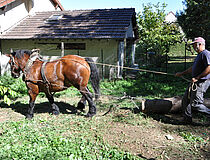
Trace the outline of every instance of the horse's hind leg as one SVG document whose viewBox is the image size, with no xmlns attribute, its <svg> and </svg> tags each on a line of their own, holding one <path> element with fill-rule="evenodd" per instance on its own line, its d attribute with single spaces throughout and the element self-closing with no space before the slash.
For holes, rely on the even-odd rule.
<svg viewBox="0 0 210 160">
<path fill-rule="evenodd" d="M 84 95 L 83 95 L 79 102 L 78 101 L 77 109 L 83 111 L 85 108 L 86 103 L 86 99 Z"/>
<path fill-rule="evenodd" d="M 89 110 L 86 116 L 89 117 L 91 117 L 95 115 L 96 113 L 96 107 L 93 101 L 93 98 L 91 93 L 88 89 L 87 87 L 81 87 L 80 90 L 81 93 L 85 98 L 88 102 L 89 106 Z"/>
<path fill-rule="evenodd" d="M 55 115 L 59 115 L 60 112 L 58 106 L 55 104 L 53 96 L 47 93 L 46 92 L 46 97 L 47 97 L 51 105 L 52 109 L 52 114 Z"/>
</svg>

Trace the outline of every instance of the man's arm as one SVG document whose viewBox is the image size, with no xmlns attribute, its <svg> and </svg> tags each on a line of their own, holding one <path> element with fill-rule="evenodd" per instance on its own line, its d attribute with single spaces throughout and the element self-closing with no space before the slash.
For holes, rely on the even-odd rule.
<svg viewBox="0 0 210 160">
<path fill-rule="evenodd" d="M 201 74 L 196 77 L 194 77 L 192 78 L 192 82 L 196 82 L 197 81 L 203 77 L 208 76 L 206 75 L 210 74 L 210 66 L 209 64 L 207 68 L 206 66 L 206 68 Z"/>
<path fill-rule="evenodd" d="M 180 77 L 183 75 L 187 74 L 192 72 L 192 66 L 190 67 L 186 70 L 182 72 L 177 72 L 175 75 L 175 76 Z"/>
</svg>

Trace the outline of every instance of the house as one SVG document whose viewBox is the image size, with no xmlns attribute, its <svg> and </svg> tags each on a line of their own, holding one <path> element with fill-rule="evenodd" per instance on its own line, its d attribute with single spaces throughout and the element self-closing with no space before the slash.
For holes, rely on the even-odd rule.
<svg viewBox="0 0 210 160">
<path fill-rule="evenodd" d="M 15 0 L 0 0 L 0 32 L 2 33 L 4 32 L 26 17 L 35 13 L 35 12 L 46 11 L 60 10 L 64 10 L 62 6 L 58 0 Z"/>
<path fill-rule="evenodd" d="M 169 23 L 173 23 L 177 21 L 177 19 L 175 15 L 171 10 L 165 17 L 165 21 Z"/>
<path fill-rule="evenodd" d="M 4 34 L 19 23 L 21 21 L 27 17 L 29 17 L 32 15 L 36 13 L 34 12 L 49 11 L 58 10 L 63 11 L 64 9 L 58 0 L 0 0 L 0 36 Z M 1 73 L 3 73 L 7 61 L 5 61 L 6 57 L 5 56 L 1 56 L 1 50 L 2 52 L 1 46 L 2 48 L 1 39 L 0 41 L 0 65 Z"/>
<path fill-rule="evenodd" d="M 96 57 L 97 62 L 115 65 L 119 66 L 116 70 L 117 77 L 122 77 L 122 67 L 125 65 L 130 65 L 134 63 L 135 43 L 138 38 L 138 34 L 136 20 L 135 8 L 120 8 L 118 9 L 102 9 L 84 10 L 62 11 L 52 11 L 36 12 L 32 15 L 24 19 L 15 26 L 0 36 L 1 42 L 1 51 L 4 53 L 9 52 L 11 48 L 14 50 L 24 48 L 30 49 L 37 48 L 41 49 L 41 54 L 45 56 L 61 56 L 69 54 L 74 54 L 86 57 Z M 103 66 L 99 66 L 101 75 L 107 77 L 110 73 L 111 67 Z"/>
<path fill-rule="evenodd" d="M 170 24 L 176 24 L 178 27 L 181 34 L 184 35 L 184 33 L 181 27 L 182 26 L 179 26 L 177 22 L 177 18 L 175 14 L 171 11 L 166 15 L 165 19 L 165 23 L 166 22 Z"/>
</svg>

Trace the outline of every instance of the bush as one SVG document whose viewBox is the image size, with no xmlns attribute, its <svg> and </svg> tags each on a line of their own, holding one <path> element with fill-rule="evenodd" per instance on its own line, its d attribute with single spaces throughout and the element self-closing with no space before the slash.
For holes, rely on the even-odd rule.
<svg viewBox="0 0 210 160">
<path fill-rule="evenodd" d="M 3 99 L 3 102 L 7 104 L 8 105 L 12 104 L 11 103 L 11 99 L 18 98 L 16 97 L 21 97 L 23 95 L 27 94 L 27 89 L 24 82 L 19 78 L 20 79 L 15 79 L 10 76 L 6 75 L 4 76 L 0 76 L 0 100 Z"/>
<path fill-rule="evenodd" d="M 21 97 L 21 95 L 26 95 L 27 93 L 27 88 L 25 84 L 22 80 L 22 78 L 15 79 L 12 77 L 8 75 L 4 75 L 6 76 L 0 76 L 0 85 L 4 86 L 5 87 L 9 88 L 14 91 L 18 93 Z"/>
</svg>

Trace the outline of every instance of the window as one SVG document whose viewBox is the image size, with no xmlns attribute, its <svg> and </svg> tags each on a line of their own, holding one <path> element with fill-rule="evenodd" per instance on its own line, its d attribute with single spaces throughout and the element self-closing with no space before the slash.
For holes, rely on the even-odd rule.
<svg viewBox="0 0 210 160">
<path fill-rule="evenodd" d="M 55 14 L 56 15 L 52 15 L 46 20 L 49 21 L 56 21 L 62 19 L 63 15 Z"/>
<path fill-rule="evenodd" d="M 86 48 L 86 44 L 84 43 L 64 43 L 64 49 L 67 50 L 85 50 Z M 61 44 L 58 44 L 57 48 L 60 49 L 61 49 Z"/>
</svg>

